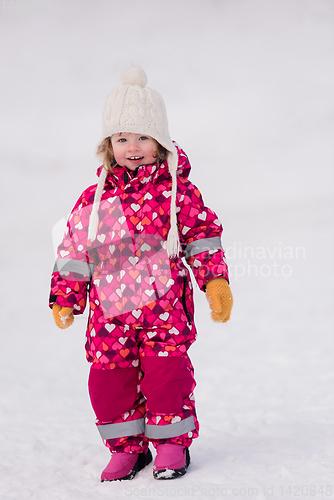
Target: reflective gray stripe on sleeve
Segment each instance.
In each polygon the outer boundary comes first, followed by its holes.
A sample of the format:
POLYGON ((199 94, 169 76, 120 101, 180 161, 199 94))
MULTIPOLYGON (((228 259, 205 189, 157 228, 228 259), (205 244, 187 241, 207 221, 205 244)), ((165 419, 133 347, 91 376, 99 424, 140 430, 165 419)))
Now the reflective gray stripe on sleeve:
POLYGON ((99 425, 97 427, 101 435, 102 439, 110 439, 129 436, 138 435, 144 433, 145 427, 145 420, 145 418, 134 420, 133 421, 123 422, 113 424, 109 424, 99 425))
POLYGON ((178 422, 172 424, 162 425, 150 425, 146 424, 145 429, 145 436, 152 439, 163 439, 167 438, 176 437, 195 429, 195 424, 194 417, 192 416, 178 422))
POLYGON ((210 238, 205 238, 194 241, 186 245, 183 251, 184 257, 187 259, 192 256, 209 250, 216 249, 214 250, 222 249, 222 246, 220 237, 214 237, 210 238))
POLYGON ((95 268, 95 264, 88 263, 86 262, 73 259, 58 258, 55 263, 53 271, 54 272, 59 270, 60 274, 68 272, 72 272, 84 275, 85 276, 91 277, 95 268))

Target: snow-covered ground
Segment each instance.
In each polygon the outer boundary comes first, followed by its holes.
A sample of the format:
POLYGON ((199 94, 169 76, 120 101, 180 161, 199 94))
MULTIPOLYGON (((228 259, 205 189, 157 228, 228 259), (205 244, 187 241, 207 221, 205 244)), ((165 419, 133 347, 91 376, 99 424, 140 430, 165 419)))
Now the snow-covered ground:
POLYGON ((2 244, 1 249, 1 394, 0 497, 5 500, 95 500, 111 498, 171 498, 334 499, 333 232, 334 1, 330 0, 222 0, 64 1, 15 2, 7 0, 1 3, 1 179, 2 244), (198 340, 190 350, 198 383, 196 395, 201 434, 191 447, 192 463, 185 477, 161 484, 153 479, 150 466, 131 482, 99 483, 99 476, 109 457, 96 431, 86 387, 88 368, 84 352, 85 319, 77 318, 71 329, 62 332, 55 327, 47 304, 53 259, 52 226, 70 210, 82 190, 95 181, 96 160, 93 153, 100 136, 101 111, 107 94, 118 83, 119 73, 132 62, 144 66, 151 87, 161 91, 167 106, 171 133, 188 154, 193 166, 191 178, 200 188, 206 203, 218 213, 224 225, 223 243, 227 253, 235 304, 231 321, 224 325, 212 324, 204 294, 196 290, 198 340))

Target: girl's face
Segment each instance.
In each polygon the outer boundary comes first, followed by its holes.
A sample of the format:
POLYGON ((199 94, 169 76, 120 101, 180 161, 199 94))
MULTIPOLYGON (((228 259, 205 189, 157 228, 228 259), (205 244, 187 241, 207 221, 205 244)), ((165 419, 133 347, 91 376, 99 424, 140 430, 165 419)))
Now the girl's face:
POLYGON ((127 133, 123 132, 112 135, 111 140, 115 161, 119 164, 118 165, 126 167, 131 170, 135 170, 139 165, 147 165, 156 163, 158 154, 158 143, 150 136, 132 133, 127 133))

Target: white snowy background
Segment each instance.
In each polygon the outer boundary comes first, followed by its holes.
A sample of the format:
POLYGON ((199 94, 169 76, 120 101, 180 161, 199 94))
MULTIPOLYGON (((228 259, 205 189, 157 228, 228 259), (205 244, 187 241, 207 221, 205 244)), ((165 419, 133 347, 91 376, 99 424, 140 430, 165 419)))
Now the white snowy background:
POLYGON ((111 498, 297 498, 334 499, 333 237, 334 0, 5 0, 0 3, 1 111, 1 343, 0 356, 1 396, 0 495, 3 500, 97 500, 111 498), (119 82, 119 75, 131 62, 141 65, 147 72, 150 87, 162 93, 167 107, 171 135, 187 152, 192 164, 191 180, 200 188, 206 203, 217 212, 224 225, 223 244, 227 252, 235 303, 231 321, 223 326, 212 323, 204 294, 196 289, 198 340, 189 352, 196 368, 196 395, 201 434, 191 447, 192 462, 187 475, 173 482, 155 482, 149 466, 131 482, 100 483, 98 476, 110 458, 96 431, 87 391, 88 368, 84 351, 85 320, 77 317, 71 329, 62 332, 54 325, 48 305, 49 283, 54 260, 51 232, 55 223, 69 212, 83 189, 94 183, 98 161, 94 155, 101 131, 101 115, 106 96, 119 82))

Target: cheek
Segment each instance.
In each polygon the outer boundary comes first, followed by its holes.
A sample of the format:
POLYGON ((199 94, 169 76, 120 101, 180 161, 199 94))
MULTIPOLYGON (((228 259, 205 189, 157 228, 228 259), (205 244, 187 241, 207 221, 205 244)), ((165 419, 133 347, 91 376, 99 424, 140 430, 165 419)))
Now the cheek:
POLYGON ((117 161, 117 159, 122 157, 122 149, 118 147, 117 146, 116 144, 114 147, 113 145, 113 152, 115 160, 117 161))
POLYGON ((156 160, 157 154, 153 148, 150 151, 150 161, 153 162, 156 160))
POLYGON ((150 147, 148 149, 152 157, 157 157, 158 153, 157 147, 154 143, 153 145, 150 145, 150 147))

